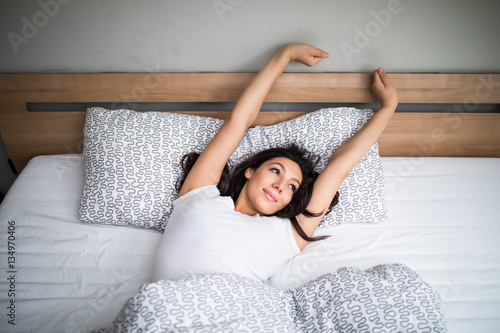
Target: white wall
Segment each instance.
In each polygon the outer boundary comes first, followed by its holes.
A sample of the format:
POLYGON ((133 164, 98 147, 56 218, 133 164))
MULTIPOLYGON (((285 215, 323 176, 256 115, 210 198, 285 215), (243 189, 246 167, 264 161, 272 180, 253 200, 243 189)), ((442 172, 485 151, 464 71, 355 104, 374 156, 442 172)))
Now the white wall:
MULTIPOLYGON (((299 64, 290 64, 286 71, 338 71, 367 72, 381 65, 389 72, 500 72, 500 1, 438 0, 370 0, 358 1, 316 0, 164 0, 148 1, 119 0, 1 0, 0 5, 0 72, 90 72, 113 71, 139 72, 156 71, 257 71, 280 46, 290 42, 305 42, 329 51, 332 57, 313 68, 307 68, 299 64)), ((6 171, 0 170, 3 179, 6 171)))
MULTIPOLYGON (((1 0, 0 5, 0 47, 2 54, 0 72, 27 71, 31 72, 50 71, 88 72, 115 71, 141 72, 150 70, 173 71, 256 71, 279 46, 291 42, 306 42, 329 51, 333 56, 312 71, 370 71, 377 66, 384 66, 388 71, 399 72, 429 71, 438 72, 483 72, 500 70, 500 1, 438 0, 376 0, 354 1, 316 0, 169 0, 160 1, 108 0, 43 0, 37 1, 1 0)), ((311 70, 298 65, 288 67, 289 71, 311 70)))

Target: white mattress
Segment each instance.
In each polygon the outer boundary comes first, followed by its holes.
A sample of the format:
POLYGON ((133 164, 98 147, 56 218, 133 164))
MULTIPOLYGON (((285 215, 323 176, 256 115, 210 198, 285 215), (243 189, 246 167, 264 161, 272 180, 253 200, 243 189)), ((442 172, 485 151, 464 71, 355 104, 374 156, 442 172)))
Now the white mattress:
POLYGON ((63 155, 51 157, 43 156, 34 158, 22 172, 7 194, 0 208, 1 238, 0 266, 2 273, 6 275, 6 221, 15 221, 16 271, 16 326, 9 325, 4 314, 6 309, 8 282, 2 274, 0 285, 2 315, 0 327, 7 327, 9 332, 86 332, 92 329, 109 326, 127 298, 133 295, 143 283, 149 282, 153 261, 153 257, 161 235, 153 231, 135 228, 86 224, 78 221, 78 208, 82 187, 82 155, 63 155))
MULTIPOLYGON (((389 218, 381 224, 344 225, 320 230, 316 234, 332 234, 329 240, 311 244, 298 256, 285 266, 269 282, 283 289, 298 286, 322 274, 347 266, 365 268, 384 263, 404 263, 419 273, 441 293, 446 305, 446 315, 450 332, 498 332, 500 328, 500 198, 500 159, 454 158, 383 158, 389 218)), ((0 206, 0 303, 1 312, 0 327, 10 332, 85 332, 110 325, 126 298, 134 295, 140 285, 149 281, 155 251, 161 236, 156 232, 132 227, 92 225, 79 222, 77 213, 82 183, 82 157, 78 155, 40 156, 32 160, 19 177, 0 206), (8 221, 15 221, 15 269, 8 268, 8 221), (15 289, 15 326, 8 325, 9 290, 15 289), (16 275, 13 286, 6 278, 16 275)))

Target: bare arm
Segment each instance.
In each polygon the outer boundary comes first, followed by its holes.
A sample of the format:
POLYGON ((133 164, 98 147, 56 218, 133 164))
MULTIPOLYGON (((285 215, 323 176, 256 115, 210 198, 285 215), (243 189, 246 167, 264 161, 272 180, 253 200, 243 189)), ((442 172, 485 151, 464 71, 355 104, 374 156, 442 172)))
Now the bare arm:
MULTIPOLYGON (((333 153, 326 167, 321 173, 315 183, 312 197, 309 205, 307 209, 312 212, 323 212, 322 216, 310 218, 300 215, 297 218, 299 223, 307 235, 311 237, 319 224, 340 186, 347 175, 352 169, 365 155, 377 140, 391 118, 398 104, 397 91, 383 70, 380 68, 374 72, 372 90, 375 95, 381 103, 381 107, 362 129, 333 153)), ((296 233, 295 238, 301 250, 307 245, 307 241, 303 239, 296 233)))
POLYGON ((213 185, 218 183, 224 167, 231 155, 237 147, 245 132, 255 120, 268 93, 274 83, 286 67, 289 62, 293 60, 312 66, 328 56, 328 53, 305 44, 290 44, 280 49, 261 70, 247 87, 239 98, 228 119, 223 124, 218 132, 204 150, 189 173, 180 191, 179 196, 197 188, 208 185, 213 185))

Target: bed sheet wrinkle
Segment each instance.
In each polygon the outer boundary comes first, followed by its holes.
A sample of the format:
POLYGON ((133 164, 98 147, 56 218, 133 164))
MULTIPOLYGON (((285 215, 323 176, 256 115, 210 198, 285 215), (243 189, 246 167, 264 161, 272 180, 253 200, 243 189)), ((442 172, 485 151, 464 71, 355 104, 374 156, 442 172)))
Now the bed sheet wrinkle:
MULTIPOLYGON (((22 314, 23 321, 16 325, 17 331, 50 332, 84 332, 94 328, 106 326, 109 320, 115 316, 126 299, 135 292, 140 285, 149 281, 152 259, 160 234, 143 230, 84 224, 79 221, 77 211, 81 196, 82 158, 68 159, 63 156, 47 156, 33 159, 30 163, 34 168, 26 168, 12 187, 0 208, 1 244, 5 240, 8 220, 16 220, 16 265, 19 270, 16 283, 16 293, 19 298, 18 315, 22 314), (59 159, 61 164, 68 164, 68 168, 54 169, 54 164, 42 165, 52 159, 59 159)), ((1 262, 7 262, 3 258, 6 252, 1 251, 1 262)), ((0 285, 3 290, 7 284, 1 280, 0 285)))
MULTIPOLYGON (((328 240, 319 243, 330 242, 326 246, 339 250, 322 256, 316 266, 309 261, 319 260, 311 256, 315 249, 309 253, 304 250, 289 267, 283 268, 282 274, 271 283, 282 283, 288 287, 315 276, 325 273, 329 269, 345 266, 368 267, 375 263, 404 262, 414 269, 439 290, 446 299, 447 306, 452 306, 470 294, 470 309, 456 308, 451 312, 460 314, 456 318, 467 317, 469 322, 480 321, 481 315, 469 315, 478 310, 478 306, 487 300, 500 298, 490 291, 500 287, 500 264, 489 255, 500 254, 500 241, 497 236, 499 229, 490 225, 482 227, 482 223, 478 216, 483 216, 489 223, 500 215, 498 205, 483 198, 500 198, 498 190, 494 191, 489 186, 485 188, 466 177, 468 170, 457 172, 453 171, 456 166, 452 165, 453 174, 459 175, 456 181, 469 191, 462 194, 423 196, 411 187, 412 182, 395 182, 393 187, 387 190, 389 219, 378 225, 363 226, 343 225, 331 230, 333 236, 328 240), (366 247, 375 251, 356 254, 357 250, 351 243, 359 245, 372 240, 373 233, 384 236, 379 240, 387 245, 366 247), (444 206, 441 199, 438 204, 431 200, 441 196, 451 198, 455 201, 444 206), (419 203, 417 208, 408 209, 408 204, 415 203, 416 199, 419 203), (473 208, 464 213, 463 207, 467 204, 473 208), (398 244, 397 239, 406 241, 398 244), (421 207, 427 209, 419 212, 421 207), (397 248, 397 253, 391 250, 397 248)), ((446 177, 441 180, 431 177, 435 191, 445 191, 451 188, 446 186, 449 181, 446 177)), ((452 324, 449 331, 466 332, 461 326, 452 324)), ((499 184, 496 173, 493 179, 483 176, 490 183, 499 184)), ((489 325, 485 324, 481 332, 494 332, 489 325)), ((390 168, 384 163, 386 175, 391 172, 390 168)), ((492 174, 492 169, 480 168, 488 174, 492 174)), ((419 181, 425 181, 424 177, 412 177, 419 181)), ((495 308, 497 312, 500 308, 498 304, 495 308)), ((441 168, 435 167, 441 172, 441 168)))
MULTIPOLYGON (((470 326, 473 327, 481 322, 486 319, 496 319, 498 322, 498 313, 491 311, 493 304, 486 302, 478 305, 477 302, 470 301, 464 300, 466 301, 458 301, 451 303, 448 307, 448 312, 455 313, 460 312, 464 314, 463 316, 449 316, 449 319, 460 320, 467 319, 470 326)), ((486 330, 473 330, 472 328, 466 331, 469 332, 483 332, 486 330)), ((494 332, 496 331, 487 330, 486 331, 494 332)))
MULTIPOLYGON (((342 225, 329 229, 320 229, 319 234, 333 234, 330 239, 313 244, 281 269, 268 283, 282 287, 299 286, 312 279, 342 267, 356 267, 363 269, 379 264, 404 263, 416 271, 440 293, 446 305, 449 332, 496 332, 500 324, 500 259, 500 220, 500 186, 500 159, 490 160, 484 165, 476 160, 428 159, 403 176, 398 170, 401 160, 382 158, 387 183, 386 192, 389 217, 384 222, 371 225, 342 225)), ((9 210, 0 205, 0 244, 5 238, 5 220, 15 218, 19 245, 17 261, 23 274, 17 285, 20 297, 19 312, 26 314, 26 323, 16 328, 21 331, 81 332, 108 326, 126 300, 144 283, 149 282, 153 257, 161 235, 156 232, 129 227, 82 224, 74 211, 79 203, 81 194, 73 184, 81 182, 82 157, 43 166, 45 158, 35 159, 33 165, 46 176, 55 180, 53 190, 32 190, 34 186, 50 186, 49 182, 27 168, 26 177, 5 197, 9 210), (59 203, 51 206, 48 198, 52 198, 59 203), (57 169, 57 163, 71 167, 57 169), (64 274, 59 273, 59 266, 65 266, 64 274), (63 172, 60 178, 54 170, 63 172), (26 213, 19 214, 22 207, 26 213), (39 211, 53 209, 48 213, 39 211)), ((1 266, 5 254, 0 252, 1 266)), ((2 280, 1 289, 6 288, 2 280)))

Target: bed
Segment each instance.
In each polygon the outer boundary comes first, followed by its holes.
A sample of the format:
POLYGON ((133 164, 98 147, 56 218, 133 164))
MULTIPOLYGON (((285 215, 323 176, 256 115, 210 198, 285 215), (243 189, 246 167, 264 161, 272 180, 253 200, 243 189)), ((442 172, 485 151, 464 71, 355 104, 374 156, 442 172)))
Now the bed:
MULTIPOLYGON (((20 174, 0 206, 0 245, 2 329, 8 332, 86 332, 110 327, 136 293, 150 285, 155 251, 161 238, 161 228, 82 222, 81 208, 89 153, 84 150, 84 125, 88 124, 88 107, 150 110, 153 106, 144 103, 161 103, 160 108, 175 107, 167 114, 222 118, 227 117, 227 104, 235 101, 255 73, 98 73, 94 74, 0 74, 1 107, 0 112, 0 130, 13 167, 20 174), (209 110, 199 111, 200 102, 210 106, 209 110)), ((398 269, 410 268, 435 290, 444 304, 444 315, 448 332, 497 332, 500 327, 500 236, 500 116, 498 112, 482 113, 480 106, 500 103, 500 74, 411 74, 389 74, 398 89, 401 104, 410 103, 417 105, 417 111, 396 113, 375 147, 380 159, 386 214, 378 221, 324 225, 315 233, 332 235, 329 239, 308 245, 300 254, 284 266, 267 282, 276 297, 300 299, 299 294, 289 294, 325 274, 356 275, 379 265, 394 265, 398 269), (441 111, 419 112, 418 105, 437 105, 441 111)), ((315 113, 310 110, 290 111, 274 103, 298 103, 305 108, 310 103, 333 105, 374 102, 369 88, 371 83, 370 73, 284 73, 277 81, 266 101, 271 111, 262 111, 255 124, 257 130, 282 124, 315 113)), ((314 331, 306 322, 302 331, 314 331)), ((150 113, 138 112, 137 118, 150 113)))

